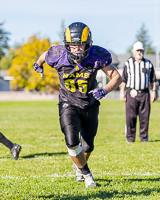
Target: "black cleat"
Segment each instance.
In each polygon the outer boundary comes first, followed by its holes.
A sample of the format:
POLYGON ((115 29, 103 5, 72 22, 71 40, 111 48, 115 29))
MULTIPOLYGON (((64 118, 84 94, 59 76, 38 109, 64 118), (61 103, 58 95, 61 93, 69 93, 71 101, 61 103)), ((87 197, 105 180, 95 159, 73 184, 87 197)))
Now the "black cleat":
POLYGON ((16 144, 15 143, 12 149, 11 148, 12 159, 17 160, 19 158, 19 154, 22 148, 20 145, 16 144))

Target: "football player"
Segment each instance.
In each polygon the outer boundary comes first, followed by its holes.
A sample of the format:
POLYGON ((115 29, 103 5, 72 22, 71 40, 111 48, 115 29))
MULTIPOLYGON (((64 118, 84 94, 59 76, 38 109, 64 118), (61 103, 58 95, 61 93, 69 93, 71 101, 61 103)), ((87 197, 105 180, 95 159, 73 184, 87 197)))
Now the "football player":
POLYGON ((12 157, 12 159, 17 160, 19 158, 19 154, 21 150, 22 147, 20 145, 13 143, 9 140, 0 132, 0 142, 8 148, 10 149, 12 157))
POLYGON ((64 46, 59 45, 53 46, 47 51, 42 54, 34 64, 35 71, 43 74, 43 63, 45 62, 53 68, 57 70, 60 79, 59 94, 59 113, 61 130, 64 134, 67 148, 70 156, 74 163, 74 168, 76 175, 76 181, 85 181, 86 188, 91 187, 96 187, 96 184, 92 174, 88 166, 87 161, 94 148, 94 138, 97 132, 98 124, 98 119, 100 100, 111 91, 117 88, 121 82, 121 77, 117 70, 111 65, 112 60, 111 55, 106 49, 98 46, 92 45, 92 36, 89 27, 83 23, 79 22, 75 22, 67 27, 64 34, 64 46), (110 77, 110 81, 102 88, 97 88, 96 74, 98 70, 102 70, 106 75, 110 77))

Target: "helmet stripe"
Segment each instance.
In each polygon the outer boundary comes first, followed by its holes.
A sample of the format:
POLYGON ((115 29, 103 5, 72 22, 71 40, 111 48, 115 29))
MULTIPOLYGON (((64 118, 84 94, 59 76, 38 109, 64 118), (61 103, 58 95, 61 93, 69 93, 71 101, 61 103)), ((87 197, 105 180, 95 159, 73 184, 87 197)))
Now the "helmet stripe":
POLYGON ((81 38, 82 43, 83 42, 87 41, 89 33, 88 28, 89 27, 85 27, 83 30, 81 38))
POLYGON ((71 42, 71 36, 69 27, 68 26, 65 33, 66 41, 67 42, 71 42))

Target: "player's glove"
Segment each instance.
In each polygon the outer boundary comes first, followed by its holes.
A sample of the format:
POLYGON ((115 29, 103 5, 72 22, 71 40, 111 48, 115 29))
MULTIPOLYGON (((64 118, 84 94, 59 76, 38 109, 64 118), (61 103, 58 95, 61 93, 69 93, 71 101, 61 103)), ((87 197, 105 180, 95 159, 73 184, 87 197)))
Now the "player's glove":
POLYGON ((108 93, 107 90, 106 90, 103 88, 97 88, 95 89, 90 91, 89 93, 92 93, 96 100, 99 100, 103 98, 103 96, 104 98, 107 93, 108 93))
POLYGON ((41 73, 41 77, 43 77, 43 66, 39 66, 36 61, 33 65, 35 70, 37 73, 41 73))

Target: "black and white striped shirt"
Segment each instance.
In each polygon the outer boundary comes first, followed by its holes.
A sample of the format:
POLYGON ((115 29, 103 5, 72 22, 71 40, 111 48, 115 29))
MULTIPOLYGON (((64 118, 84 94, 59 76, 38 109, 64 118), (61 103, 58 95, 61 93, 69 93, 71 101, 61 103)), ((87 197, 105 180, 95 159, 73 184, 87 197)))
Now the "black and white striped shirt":
POLYGON ((144 58, 140 63, 136 61, 133 57, 130 57, 125 63, 125 64, 122 77, 122 81, 126 83, 126 87, 129 88, 139 90, 143 90, 149 88, 150 84, 151 83, 156 81, 156 78, 153 65, 150 61, 144 58))

